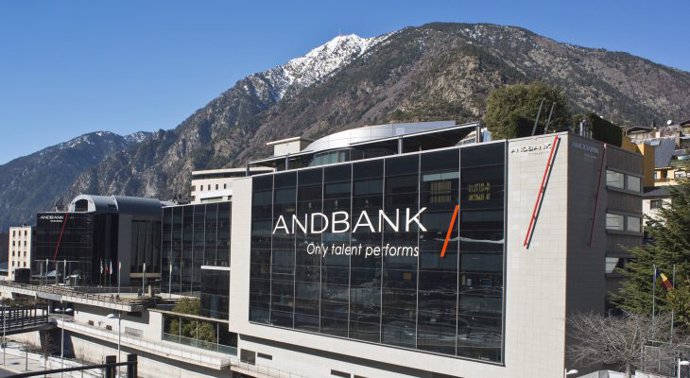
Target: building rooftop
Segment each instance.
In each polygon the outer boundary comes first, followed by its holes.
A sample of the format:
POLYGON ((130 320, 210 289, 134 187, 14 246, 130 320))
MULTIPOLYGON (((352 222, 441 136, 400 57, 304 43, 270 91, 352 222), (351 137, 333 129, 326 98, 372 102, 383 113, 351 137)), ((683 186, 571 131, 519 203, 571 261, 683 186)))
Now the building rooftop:
POLYGON ((651 198, 658 198, 669 197, 670 193, 667 187, 663 186, 661 187, 652 187, 647 189, 646 188, 644 194, 643 192, 643 197, 648 199, 651 198))
POLYGON ((105 196, 84 194, 80 194, 72 200, 68 207, 68 211, 72 213, 77 212, 116 213, 125 214, 140 215, 159 216, 161 207, 164 205, 160 200, 151 198, 123 196, 105 196))
POLYGON ((321 138, 311 143, 299 152, 277 155, 265 159, 249 162, 249 166, 270 166, 280 170, 327 164, 344 161, 350 161, 399 153, 448 147, 467 141, 473 143, 477 140, 476 134, 480 124, 472 123, 457 125, 455 121, 438 121, 434 122, 403 123, 367 126, 341 131, 321 138), (336 154, 331 157, 327 154, 336 154))

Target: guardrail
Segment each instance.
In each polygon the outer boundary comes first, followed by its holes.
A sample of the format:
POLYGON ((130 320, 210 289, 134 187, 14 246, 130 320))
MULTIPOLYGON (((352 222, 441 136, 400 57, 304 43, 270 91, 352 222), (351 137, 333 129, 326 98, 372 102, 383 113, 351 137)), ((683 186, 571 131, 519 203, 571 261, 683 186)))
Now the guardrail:
POLYGON ((172 342, 184 345, 203 349, 231 355, 237 356, 237 348, 221 344, 206 341, 183 336, 166 333, 163 333, 162 340, 172 342))
POLYGON ((93 293, 86 291, 78 291, 71 287, 67 287, 47 285, 39 285, 11 282, 13 281, 0 281, 0 286, 5 286, 18 289, 27 290, 59 296, 69 296, 79 298, 85 300, 104 302, 121 305, 140 306, 149 306, 153 304, 154 298, 148 297, 137 297, 135 298, 121 297, 111 291, 110 295, 104 295, 102 293, 93 293))
MULTIPOLYGON (((122 333, 120 335, 121 344, 129 347, 170 358, 174 357, 178 359, 208 367, 219 369, 231 365, 232 359, 230 356, 219 352, 207 351, 208 354, 201 353, 192 347, 181 344, 177 345, 171 342, 162 342, 148 341, 141 338, 132 337, 122 333), (216 353, 216 356, 210 355, 210 353, 216 353)), ((107 330, 96 326, 92 326, 69 321, 64 321, 64 329, 73 331, 98 338, 113 343, 117 343, 118 338, 118 334, 117 330, 107 330)), ((63 322, 58 320, 59 326, 63 326, 63 322)))
POLYGON ((17 333, 25 329, 30 329, 47 324, 49 322, 48 309, 48 305, 18 306, 8 306, 2 305, 0 312, 0 327, 2 327, 2 331, 7 334, 17 333))

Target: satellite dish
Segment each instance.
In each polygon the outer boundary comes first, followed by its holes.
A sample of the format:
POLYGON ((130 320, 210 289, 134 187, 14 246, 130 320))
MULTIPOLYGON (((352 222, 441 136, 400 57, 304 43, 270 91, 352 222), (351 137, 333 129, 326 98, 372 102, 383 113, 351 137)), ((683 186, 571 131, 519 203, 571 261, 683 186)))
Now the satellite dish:
POLYGON ((668 120, 667 123, 668 127, 669 126, 673 124, 673 120, 668 120))

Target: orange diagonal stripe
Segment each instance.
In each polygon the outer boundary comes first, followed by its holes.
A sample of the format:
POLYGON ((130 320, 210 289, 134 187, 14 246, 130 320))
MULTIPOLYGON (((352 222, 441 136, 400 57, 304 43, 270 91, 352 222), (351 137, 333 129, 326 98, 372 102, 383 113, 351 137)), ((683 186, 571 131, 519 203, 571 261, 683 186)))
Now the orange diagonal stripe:
POLYGON ((446 253, 447 248, 449 241, 459 210, 459 204, 456 204, 453 215, 450 222, 449 226, 442 249, 440 256, 442 258, 444 258, 446 253))

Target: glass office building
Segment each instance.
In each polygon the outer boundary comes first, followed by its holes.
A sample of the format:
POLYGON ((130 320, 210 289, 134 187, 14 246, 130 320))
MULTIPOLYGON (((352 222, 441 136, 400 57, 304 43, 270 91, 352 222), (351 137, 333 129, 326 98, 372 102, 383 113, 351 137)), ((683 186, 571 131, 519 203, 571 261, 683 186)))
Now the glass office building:
POLYGON ((101 285, 105 284, 108 277, 101 269, 103 261, 117 261, 118 240, 117 236, 118 214, 113 214, 52 212, 50 213, 38 213, 32 262, 32 274, 56 280, 56 267, 58 276, 69 275, 80 277, 80 283, 97 284, 101 285))
POLYGON ((162 223, 162 248, 161 261, 163 276, 161 281, 162 291, 201 298, 202 315, 220 319, 227 319, 228 315, 230 239, 231 202, 219 202, 215 203, 172 206, 163 208, 162 223))
POLYGON ((506 142, 443 149, 295 170, 254 177, 252 185, 249 322, 446 355, 496 362, 503 362, 505 192, 506 142))
POLYGON ((45 276, 46 272, 54 279, 56 265, 58 277, 70 276, 73 284, 85 284, 109 286, 118 284, 118 278, 124 286, 130 285, 133 279, 141 279, 144 262, 147 266, 147 278, 160 278, 160 220, 161 202, 156 199, 120 196, 102 196, 82 194, 74 198, 65 212, 38 213, 32 267, 32 274, 45 276), (121 262, 122 269, 118 271, 121 262))

